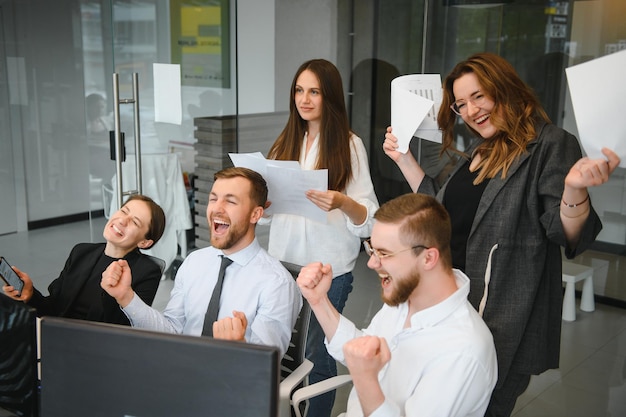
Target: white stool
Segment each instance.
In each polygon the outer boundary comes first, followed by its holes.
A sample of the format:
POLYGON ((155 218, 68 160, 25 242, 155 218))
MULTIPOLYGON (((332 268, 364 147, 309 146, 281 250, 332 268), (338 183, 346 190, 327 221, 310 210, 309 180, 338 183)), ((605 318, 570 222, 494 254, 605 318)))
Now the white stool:
POLYGON ((562 281, 566 284, 562 312, 562 319, 566 321, 572 321, 576 320, 575 289, 575 283, 584 279, 580 307, 581 311, 591 312, 595 310, 594 292, 593 283, 593 268, 589 266, 564 261, 562 264, 562 281))

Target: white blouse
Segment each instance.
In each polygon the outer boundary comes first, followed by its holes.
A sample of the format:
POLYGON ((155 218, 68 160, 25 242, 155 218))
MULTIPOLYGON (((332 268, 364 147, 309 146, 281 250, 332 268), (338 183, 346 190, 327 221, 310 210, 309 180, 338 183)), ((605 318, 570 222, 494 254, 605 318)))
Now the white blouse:
MULTIPOLYGON (((303 265, 317 261, 331 264, 335 277, 352 271, 360 250, 361 238, 369 237, 373 223, 373 216, 379 206, 374 190, 369 171, 368 156, 362 141, 358 136, 351 135, 351 152, 352 178, 343 192, 368 210, 366 219, 361 225, 356 225, 339 209, 328 211, 326 225, 301 216, 288 214, 274 214, 271 219, 268 250, 271 255, 281 260, 303 265)), ((299 161, 302 169, 314 170, 319 152, 319 134, 314 140, 308 153, 302 152, 299 161)), ((305 133, 303 149, 306 149, 307 137, 305 133)))

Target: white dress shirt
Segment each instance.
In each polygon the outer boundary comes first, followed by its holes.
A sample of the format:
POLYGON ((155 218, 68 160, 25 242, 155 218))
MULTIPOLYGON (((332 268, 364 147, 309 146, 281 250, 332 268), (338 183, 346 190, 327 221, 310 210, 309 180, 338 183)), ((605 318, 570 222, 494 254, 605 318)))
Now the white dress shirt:
MULTIPOLYGON (((300 292, 292 276, 277 259, 270 256, 255 239, 248 247, 228 256, 233 262, 226 270, 222 289, 220 308, 218 318, 233 316, 233 309, 245 313, 248 322, 245 336, 246 342, 279 347, 282 356, 287 350, 293 328, 302 304, 300 292)), ((190 253, 178 270, 169 301, 163 313, 148 306, 136 296, 123 310, 129 318, 132 326, 152 330, 201 336, 206 311, 216 282, 223 252, 213 247, 207 247, 190 253)))
MULTIPOLYGON (((373 215, 379 207, 369 172, 369 161, 364 145, 359 137, 351 135, 351 151, 352 177, 345 190, 345 194, 367 209, 367 217, 361 225, 355 225, 339 208, 327 212, 327 224, 314 221, 302 216, 287 214, 274 214, 271 219, 268 249, 269 253, 279 259, 300 265, 305 265, 314 261, 331 264, 335 277, 352 271, 360 250, 361 238, 370 237, 373 221, 373 215)), ((311 170, 315 169, 319 151, 319 134, 315 139, 308 153, 302 152, 299 161, 302 169, 311 170)), ((303 149, 306 149, 307 136, 305 134, 303 149)))
MULTIPOLYGON (((365 334, 385 337, 391 352, 391 359, 380 372, 378 378, 386 401, 370 416, 374 417, 405 416, 462 416, 483 417, 497 379, 497 366, 495 349, 492 336, 482 319, 467 300, 469 289, 469 280, 460 270, 454 270, 459 289, 455 293, 437 305, 416 313, 410 318, 411 328, 403 328, 408 312, 408 304, 404 303, 396 307, 385 305, 375 316, 367 329, 360 331, 347 319, 341 315, 339 326, 333 338, 327 345, 329 353, 338 360, 345 364, 342 348, 347 341, 365 334)), ((353 388, 349 396, 346 417, 362 416, 363 414, 357 394, 353 388)))

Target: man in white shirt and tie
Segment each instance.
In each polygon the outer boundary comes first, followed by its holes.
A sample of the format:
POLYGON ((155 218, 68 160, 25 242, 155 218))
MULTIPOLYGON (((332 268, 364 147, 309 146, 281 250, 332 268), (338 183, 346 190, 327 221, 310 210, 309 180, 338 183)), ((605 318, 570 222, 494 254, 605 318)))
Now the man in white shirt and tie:
POLYGON ((101 287, 116 300, 134 327, 190 335, 209 335, 211 329, 215 338, 241 341, 278 347, 282 354, 286 353, 294 324, 302 304, 297 286, 291 275, 278 260, 270 256, 260 245, 255 235, 255 226, 262 216, 267 200, 267 185, 261 175, 247 168, 231 167, 216 173, 207 208, 207 218, 211 232, 211 246, 190 253, 178 270, 170 299, 163 313, 148 306, 139 299, 130 287, 131 273, 124 261, 113 262, 102 275, 101 287), (204 325, 210 298, 218 281, 218 272, 224 255, 232 261, 225 271, 217 320, 204 325))

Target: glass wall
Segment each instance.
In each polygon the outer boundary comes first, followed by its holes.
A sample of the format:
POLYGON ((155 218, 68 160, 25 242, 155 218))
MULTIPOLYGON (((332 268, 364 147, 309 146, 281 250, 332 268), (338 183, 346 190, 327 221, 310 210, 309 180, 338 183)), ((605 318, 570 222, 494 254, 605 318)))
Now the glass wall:
POLYGON ((2 102, 8 104, 9 124, 3 124, 2 130, 10 129, 9 139, 12 144, 13 175, 15 180, 15 207, 19 207, 17 218, 13 218, 14 230, 24 230, 29 226, 36 226, 40 221, 53 217, 72 218, 76 213, 89 213, 88 165, 85 157, 88 151, 84 133, 85 127, 84 97, 82 93, 82 70, 79 61, 81 55, 74 34, 78 9, 75 2, 13 1, 0 3, 4 39, 1 58, 7 69, 6 75, 10 88, 1 90, 2 102))
MULTIPOLYGON (((0 153, 0 182, 3 192, 0 233, 22 231, 50 224, 103 215, 108 210, 104 191, 115 173, 114 162, 110 160, 109 135, 114 107, 112 73, 119 73, 120 99, 131 97, 131 74, 138 73, 142 149, 145 154, 178 153, 184 171, 194 172, 194 117, 235 116, 237 123, 237 150, 266 152, 284 121, 292 75, 304 60, 323 57, 336 63, 342 74, 352 127, 363 140, 369 152, 372 177, 381 203, 410 189, 393 162, 382 153, 381 144, 390 119, 390 81, 399 75, 413 73, 447 73, 456 62, 477 51, 491 51, 506 57, 536 91, 554 123, 578 134, 563 69, 626 47, 626 28, 620 20, 626 13, 626 3, 621 0, 558 1, 538 0, 332 0, 238 0, 0 0, 0 140, 4 152, 0 153), (179 64, 181 69, 181 123, 155 121, 153 63, 179 64), (259 119, 254 115, 275 115, 271 126, 258 130, 259 119)), ((626 173, 620 168, 608 184, 592 190, 593 201, 605 224, 595 250, 623 257, 626 246, 626 173)), ((450 162, 438 157, 439 145, 415 137, 410 146, 429 174, 444 179, 450 162)), ((127 153, 133 153, 133 106, 120 105, 120 125, 126 136, 127 153)), ((471 139, 459 124, 458 143, 462 147, 471 139)), ((606 294, 626 300, 626 288, 619 288, 606 294)))
MULTIPOLYGON (((13 87, 19 83, 14 78, 16 67, 21 64, 18 60, 0 59, 0 145, 3 149, 0 153, 0 188, 3 196, 0 200, 0 234, 16 232, 18 219, 17 209, 16 182, 14 159, 13 142, 11 132, 11 103, 19 101, 19 96, 13 87)), ((0 57, 8 56, 6 50, 8 46, 5 41, 4 31, 0 31, 0 57)), ((0 6, 0 22, 4 22, 4 15, 11 12, 8 8, 0 6)))
MULTIPOLYGON (((20 231, 106 214, 109 208, 103 190, 110 189, 116 165, 110 158, 109 132, 114 126, 113 72, 119 75, 119 96, 121 100, 132 99, 132 73, 138 73, 141 141, 143 155, 178 152, 184 171, 193 171, 193 117, 236 113, 236 66, 230 46, 236 34, 230 27, 235 18, 228 1, 106 0, 63 0, 56 2, 41 0, 1 0, 0 5, 1 28, 0 37, 0 85, 7 87, 0 89, 0 125, 3 151, 1 178, 3 192, 1 233, 20 231), (181 123, 160 122, 155 118, 153 63, 181 64, 181 123), (206 44, 192 45, 185 40, 197 38, 206 44)), ((132 105, 121 104, 120 109, 120 128, 125 133, 127 154, 134 153, 134 114, 132 105)))
MULTIPOLYGON (((389 0, 385 1, 352 2, 353 42, 346 48, 352 57, 351 70, 352 125, 359 135, 370 140, 370 158, 373 179, 378 197, 382 202, 409 190, 399 170, 383 153, 381 147, 385 128, 389 123, 389 83, 395 76, 412 73, 438 73, 445 76, 457 62, 476 52, 485 51, 497 53, 511 62, 524 80, 533 87, 553 122, 578 136, 564 69, 626 48, 626 27, 621 20, 626 14, 626 3, 618 0, 569 1, 523 0, 507 1, 472 0, 416 1, 389 0)), ((576 261, 591 264, 597 259, 609 260, 610 264, 595 279, 596 294, 626 301, 626 286, 621 278, 619 265, 626 253, 626 170, 618 168, 608 183, 590 190, 595 207, 602 219, 604 227, 592 249, 576 261)), ((443 180, 447 173, 448 161, 439 159, 437 145, 414 137, 410 148, 429 174, 443 180)), ((462 150, 472 138, 460 121, 457 131, 457 144, 462 150)), ((337 61, 343 56, 340 49, 337 61)))

